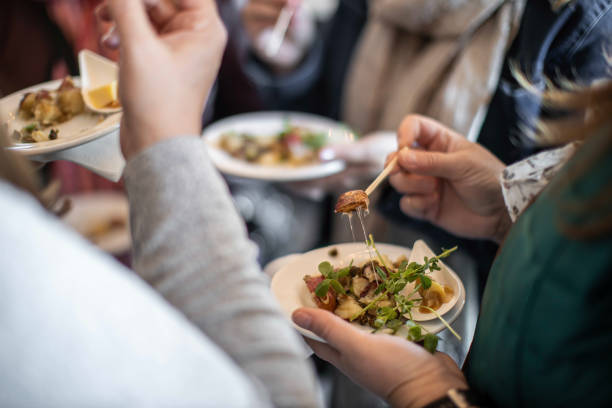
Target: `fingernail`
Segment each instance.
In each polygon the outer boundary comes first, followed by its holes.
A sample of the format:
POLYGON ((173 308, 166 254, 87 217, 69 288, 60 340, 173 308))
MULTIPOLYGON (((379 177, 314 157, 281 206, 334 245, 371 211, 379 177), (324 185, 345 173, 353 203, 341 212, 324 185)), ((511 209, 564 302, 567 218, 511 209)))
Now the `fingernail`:
POLYGON ((292 314, 292 318, 294 322, 298 325, 303 328, 308 329, 310 328, 311 321, 311 317, 308 313, 298 310, 292 314))

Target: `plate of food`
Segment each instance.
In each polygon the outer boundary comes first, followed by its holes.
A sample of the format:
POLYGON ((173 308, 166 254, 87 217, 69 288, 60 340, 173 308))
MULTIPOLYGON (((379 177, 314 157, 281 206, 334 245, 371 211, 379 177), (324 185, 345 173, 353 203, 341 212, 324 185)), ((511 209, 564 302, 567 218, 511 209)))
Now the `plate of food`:
MULTIPOLYGON (((280 304, 284 314, 289 318, 296 309, 303 307, 318 307, 334 313, 364 331, 388 333, 418 341, 428 334, 435 334, 448 327, 460 314, 465 303, 465 290, 462 282, 455 272, 441 261, 455 249, 447 250, 436 256, 423 241, 417 241, 412 250, 401 246, 379 243, 367 246, 363 243, 343 243, 313 250, 292 259, 277 271, 271 282, 271 289, 280 304)), ((314 333, 294 325, 306 337, 321 341, 314 333)))
POLYGON ((342 160, 321 161, 318 153, 326 144, 333 143, 351 142, 355 136, 346 126, 332 120, 311 114, 288 112, 256 112, 233 116, 219 121, 206 128, 203 133, 212 160, 220 171, 225 174, 239 177, 272 181, 294 181, 315 179, 332 175, 341 171, 346 167, 342 160))
POLYGON ((70 209, 62 220, 95 245, 106 252, 116 255, 126 254, 131 249, 131 238, 129 224, 129 205, 125 194, 112 191, 94 192, 82 193, 66 196, 70 203, 70 209))
POLYGON ((0 120, 7 129, 11 144, 10 149, 16 150, 25 155, 36 155, 50 153, 76 146, 95 139, 119 128, 121 114, 106 115, 90 112, 86 109, 81 93, 79 77, 67 77, 61 80, 51 81, 28 88, 5 97, 0 100, 0 120))

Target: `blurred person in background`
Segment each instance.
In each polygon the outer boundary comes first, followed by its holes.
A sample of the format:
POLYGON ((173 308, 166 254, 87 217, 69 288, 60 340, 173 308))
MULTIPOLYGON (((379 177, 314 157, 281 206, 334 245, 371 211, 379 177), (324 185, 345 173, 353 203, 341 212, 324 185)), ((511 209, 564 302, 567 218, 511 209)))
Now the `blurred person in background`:
POLYGON ((249 241, 224 184, 214 168, 199 137, 202 111, 217 74, 227 35, 212 0, 186 0, 164 9, 160 2, 148 9, 148 16, 141 0, 112 0, 103 15, 116 21, 121 45, 120 98, 124 111, 121 123, 121 148, 127 162, 124 174, 131 210, 135 275, 67 229, 42 206, 34 173, 29 164, 8 150, 0 149, 0 210, 4 214, 0 238, 4 251, 0 252, 1 323, 0 374, 0 406, 211 406, 246 407, 261 406, 312 407, 320 405, 316 380, 303 354, 302 346, 273 301, 256 261, 256 249, 249 241))

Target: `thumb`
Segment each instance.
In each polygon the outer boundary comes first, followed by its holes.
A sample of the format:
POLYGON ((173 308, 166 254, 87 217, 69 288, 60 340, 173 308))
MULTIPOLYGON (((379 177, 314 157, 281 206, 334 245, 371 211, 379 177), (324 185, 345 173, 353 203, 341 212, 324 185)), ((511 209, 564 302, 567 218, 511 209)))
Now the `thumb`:
POLYGON ((398 158, 398 163, 401 168, 407 171, 417 174, 452 179, 456 174, 461 164, 457 159, 456 155, 449 153, 429 151, 414 149, 408 147, 404 147, 399 151, 398 158))
POLYGON ((155 34, 148 17, 143 0, 110 0, 108 4, 111 15, 116 24, 121 40, 122 46, 130 48, 136 47, 144 41, 152 38, 155 34))
POLYGON ((312 308, 300 308, 293 313, 292 318, 297 325, 311 331, 329 343, 333 347, 339 350, 345 349, 351 343, 355 340, 355 336, 361 335, 361 332, 339 317, 328 311, 312 308))

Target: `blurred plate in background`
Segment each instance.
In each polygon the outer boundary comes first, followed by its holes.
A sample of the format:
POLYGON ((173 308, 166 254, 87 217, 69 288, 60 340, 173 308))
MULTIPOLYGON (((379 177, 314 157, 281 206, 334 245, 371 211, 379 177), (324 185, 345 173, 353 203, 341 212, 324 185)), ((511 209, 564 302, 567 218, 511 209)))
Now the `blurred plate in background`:
POLYGON ((61 219, 66 223, 102 250, 114 255, 123 255, 131 249, 131 238, 129 228, 129 206, 126 196, 119 192, 93 192, 77 194, 66 196, 71 201, 71 210, 61 219))
POLYGON ((255 112, 228 117, 212 124, 204 130, 203 137, 207 144, 211 159, 218 169, 224 174, 238 177, 279 182, 309 180, 326 177, 342 171, 345 167, 345 163, 340 160, 335 160, 295 166, 287 165, 262 165, 235 158, 218 146, 221 136, 227 133, 247 133, 257 137, 269 137, 283 131, 287 125, 306 128, 315 132, 325 133, 328 137, 328 142, 350 142, 355 136, 345 125, 327 118, 309 114, 289 112, 255 112))

